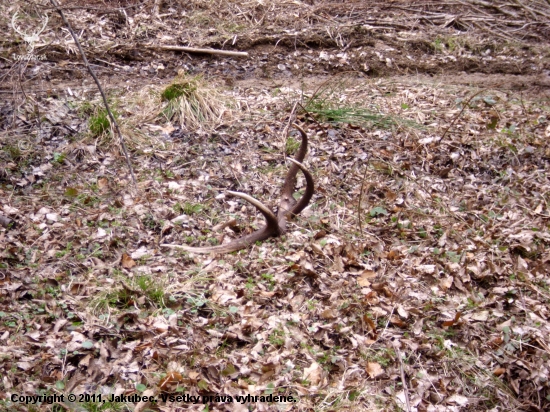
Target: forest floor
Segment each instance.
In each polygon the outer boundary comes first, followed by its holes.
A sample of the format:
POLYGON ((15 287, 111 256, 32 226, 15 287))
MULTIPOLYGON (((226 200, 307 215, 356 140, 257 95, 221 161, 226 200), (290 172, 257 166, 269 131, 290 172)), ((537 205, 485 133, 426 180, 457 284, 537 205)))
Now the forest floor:
MULTIPOLYGON (((550 4, 542 0, 356 1, 227 0, 59 1, 118 119, 136 181, 134 185, 123 150, 104 112, 101 97, 64 22, 49 1, 1 2, 0 76, 0 410, 21 411, 291 411, 550 411, 550 4), (291 156, 299 145, 295 122, 309 135, 309 149, 304 163, 313 176, 316 190, 309 207, 289 223, 287 234, 226 255, 202 255, 160 246, 166 244, 201 246, 227 242, 265 224, 253 206, 226 194, 227 190, 244 192, 275 208, 291 156), (210 110, 208 114, 170 105, 163 96, 176 83, 210 110), (248 53, 243 57, 167 50, 165 46, 186 46, 248 53), (152 396, 148 400, 110 396, 152 396)), ((304 191, 305 181, 299 174, 297 196, 304 191)))

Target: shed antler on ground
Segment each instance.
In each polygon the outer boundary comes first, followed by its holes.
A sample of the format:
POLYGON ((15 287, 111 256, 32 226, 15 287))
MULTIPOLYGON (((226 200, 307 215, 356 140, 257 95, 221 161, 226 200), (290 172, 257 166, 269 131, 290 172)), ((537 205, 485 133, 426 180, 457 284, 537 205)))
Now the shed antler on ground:
POLYGON ((286 226, 287 218, 298 215, 301 211, 307 207, 314 193, 314 184, 312 175, 301 163, 304 159, 307 152, 308 138, 304 130, 296 124, 294 124, 301 134, 302 139, 301 144, 295 159, 289 159, 292 163, 284 182, 281 192, 281 197, 278 210, 277 215, 262 203, 250 196, 246 194, 238 192, 228 191, 229 194, 243 199, 250 203, 262 213, 266 220, 266 226, 248 235, 233 240, 228 243, 210 247, 192 247, 184 245, 161 244, 162 247, 182 249, 183 250, 196 253, 228 253, 245 248, 259 241, 262 241, 270 237, 275 237, 280 236, 286 232, 286 226), (304 175, 306 180, 306 189, 304 195, 297 201, 294 199, 293 194, 296 183, 296 175, 300 169, 304 175))

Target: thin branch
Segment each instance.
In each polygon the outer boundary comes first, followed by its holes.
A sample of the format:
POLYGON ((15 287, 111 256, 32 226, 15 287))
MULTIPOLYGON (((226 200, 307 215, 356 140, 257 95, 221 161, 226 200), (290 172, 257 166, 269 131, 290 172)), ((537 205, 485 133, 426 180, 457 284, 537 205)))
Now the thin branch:
POLYGON ((121 147, 124 153, 129 170, 135 187, 137 188, 137 183, 125 143, 117 122, 111 111, 105 94, 97 77, 91 67, 77 37, 56 0, 50 0, 51 4, 55 7, 73 38, 79 50, 85 65, 88 71, 94 80, 99 90, 111 122, 114 126, 118 136, 121 147))
MULTIPOLYGON (((84 6, 65 6, 60 9, 62 10, 82 9, 87 10, 99 10, 102 14, 115 13, 126 10, 127 9, 136 8, 146 4, 146 0, 137 4, 130 5, 123 7, 119 7, 115 8, 107 9, 103 7, 97 7, 82 5, 84 6)), ((46 10, 52 9, 52 7, 40 6, 46 10)), ((59 12, 59 7, 53 7, 55 9, 59 12)))
POLYGON ((453 126, 458 119, 462 114, 467 106, 469 106, 469 104, 475 96, 476 96, 487 90, 488 89, 481 89, 483 90, 479 91, 471 96, 468 100, 463 106, 461 110, 458 114, 449 125, 444 132, 440 138, 436 143, 440 143, 446 135, 451 127, 453 126))

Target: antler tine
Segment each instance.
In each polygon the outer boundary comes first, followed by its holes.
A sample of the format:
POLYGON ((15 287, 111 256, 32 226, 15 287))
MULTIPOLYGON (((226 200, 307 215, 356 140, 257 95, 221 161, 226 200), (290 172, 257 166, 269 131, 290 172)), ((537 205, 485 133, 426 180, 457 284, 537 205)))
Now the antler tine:
MULTIPOLYGON (((302 140, 300 146, 296 155, 296 160, 301 163, 304 159, 307 152, 308 142, 308 138, 306 132, 298 125, 295 123, 292 125, 300 132, 302 140)), ((299 169, 298 167, 293 165, 289 170, 287 176, 283 185, 283 189, 288 186, 292 189, 294 188, 296 180, 296 175, 299 169)))
POLYGON ((273 236, 277 236, 281 234, 279 224, 277 218, 274 213, 261 202, 246 194, 239 192, 228 191, 227 193, 234 196, 239 197, 250 203, 258 209, 266 219, 266 226, 250 234, 232 241, 228 243, 220 245, 208 247, 193 247, 182 245, 175 245, 163 244, 160 246, 171 248, 176 248, 195 253, 203 254, 214 253, 228 253, 245 248, 256 242, 261 241, 273 236))
POLYGON ((304 165, 297 161, 293 159, 288 159, 293 163, 298 166, 304 175, 306 180, 306 189, 304 194, 294 206, 289 210, 289 214, 292 216, 298 215, 302 210, 306 208, 310 201, 314 193, 314 181, 312 176, 310 172, 306 169, 304 165))
MULTIPOLYGON (((248 202, 254 206, 262 213, 266 220, 267 226, 265 227, 270 227, 274 229, 278 229, 278 222, 277 218, 273 212, 262 203, 254 198, 246 194, 241 192, 227 191, 227 193, 234 196, 239 197, 248 202)), ((272 230, 274 234, 278 234, 276 230, 272 230)))
MULTIPOLYGON (((278 213, 278 219, 280 220, 292 210, 296 203, 296 201, 292 195, 296 184, 296 176, 300 168, 297 164, 292 164, 288 171, 281 190, 281 196, 278 213)), ((298 125, 294 123, 293 126, 301 133, 302 140, 295 160, 300 163, 303 161, 307 152, 308 140, 306 132, 298 125)))
POLYGON ((295 167, 303 172, 306 179, 306 190, 304 194, 296 204, 296 200, 292 206, 287 204, 281 200, 281 205, 279 206, 278 217, 278 222, 281 233, 286 233, 286 223, 287 217, 293 217, 300 213, 308 204, 312 197, 314 192, 314 187, 313 178, 309 171, 298 161, 289 158, 289 159, 295 167), (282 208, 286 206, 286 209, 282 208))

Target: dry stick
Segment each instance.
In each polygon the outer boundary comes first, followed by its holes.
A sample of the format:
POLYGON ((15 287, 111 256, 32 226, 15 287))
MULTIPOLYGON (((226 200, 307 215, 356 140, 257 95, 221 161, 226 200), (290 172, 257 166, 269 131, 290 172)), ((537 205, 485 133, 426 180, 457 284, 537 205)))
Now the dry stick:
POLYGON ((525 5, 518 0, 514 0, 518 5, 519 6, 529 11, 532 16, 536 19, 536 14, 542 15, 543 16, 547 18, 550 18, 550 15, 539 10, 531 8, 531 7, 525 5))
POLYGON ((394 345, 394 349, 398 358, 400 365, 400 372, 405 399, 407 410, 408 412, 412 411, 408 392, 408 388, 405 375, 404 368, 401 351, 399 349, 395 343, 394 345))
POLYGON ((361 185, 359 197, 357 210, 358 224, 361 237, 363 236, 362 220, 361 215, 361 204, 364 188, 364 184, 366 179, 366 175, 368 170, 368 161, 365 166, 365 169, 361 185))
POLYGON ((70 24, 64 15, 64 14, 56 0, 50 0, 51 3, 56 9, 61 16, 63 21, 73 38, 79 50, 85 65, 88 71, 94 80, 99 90, 111 122, 114 126, 118 136, 120 144, 123 150, 130 173, 135 187, 137 188, 137 184, 136 180, 126 146, 122 135, 119 128, 118 124, 111 111, 104 92, 98 79, 91 67, 88 61, 79 41, 70 24))
MULTIPOLYGON (((145 4, 146 0, 137 4, 135 4, 123 7, 119 7, 110 9, 106 9, 101 7, 83 6, 65 6, 61 9, 65 10, 78 9, 93 10, 97 10, 101 11, 102 14, 115 13, 126 10, 127 9, 139 7, 145 4)), ((47 10, 52 8, 44 6, 41 6, 42 8, 47 10)))
POLYGON ((514 38, 506 34, 500 33, 494 30, 484 26, 486 25, 481 25, 476 22, 474 22, 475 27, 483 31, 485 31, 495 36, 499 37, 508 41, 514 41, 514 38))
MULTIPOLYGON (((289 122, 288 120, 287 124, 283 130, 282 135, 282 136, 286 136, 288 135, 288 131, 291 125, 294 121, 293 119, 295 115, 296 109, 299 102, 295 102, 289 117, 289 122)), ((286 149, 287 148, 283 147, 283 155, 285 162, 286 160, 286 149)))
POLYGON ((493 4, 490 2, 482 0, 468 0, 469 3, 481 6, 484 6, 488 8, 494 9, 500 12, 501 13, 511 17, 517 18, 517 17, 514 13, 506 11, 506 10, 501 8, 501 6, 493 4))
POLYGON ((523 111, 524 116, 528 116, 526 115, 528 114, 526 108, 524 104, 522 93, 524 92, 520 91, 520 101, 523 111))
POLYGON ((471 96, 468 100, 463 106, 461 110, 444 132, 441 137, 436 143, 440 143, 446 135, 449 130, 454 124, 462 114, 467 106, 469 106, 469 104, 474 97, 487 90, 488 89, 482 89, 482 90, 478 92, 471 96))
POLYGON ((182 51, 194 53, 201 53, 217 55, 221 55, 239 57, 248 57, 248 52, 238 52, 212 49, 198 48, 179 46, 173 46, 169 45, 165 46, 161 45, 146 45, 145 47, 152 49, 170 50, 177 51, 182 51))

